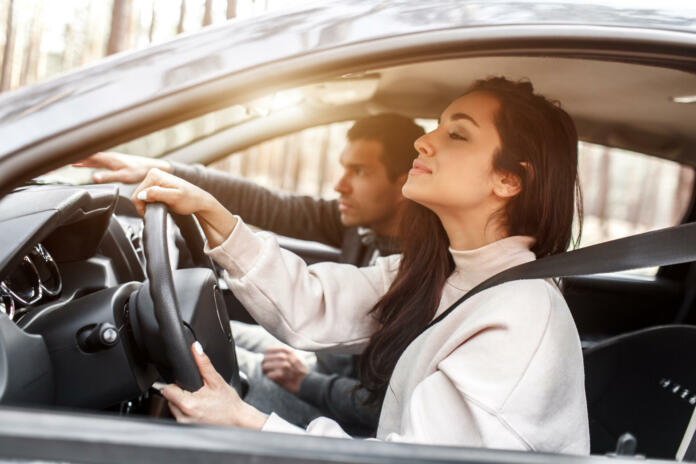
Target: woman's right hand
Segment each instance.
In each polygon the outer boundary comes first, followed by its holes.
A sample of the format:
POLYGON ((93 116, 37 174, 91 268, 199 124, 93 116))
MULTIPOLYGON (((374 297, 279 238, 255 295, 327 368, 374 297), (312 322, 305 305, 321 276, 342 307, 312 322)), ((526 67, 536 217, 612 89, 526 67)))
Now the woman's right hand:
POLYGON ((139 156, 129 155, 113 152, 99 152, 72 165, 75 167, 86 167, 98 169, 107 169, 110 171, 102 172, 98 172, 93 175, 93 179, 95 183, 119 182, 124 183, 136 183, 142 181, 145 177, 150 169, 156 168, 166 172, 171 172, 171 164, 164 160, 139 156))
POLYGON ((158 169, 151 169, 146 175, 144 180, 136 189, 132 197, 133 202, 139 214, 144 215, 146 202, 158 202, 165 203, 171 211, 183 215, 195 214, 208 240, 208 245, 211 249, 221 244, 232 232, 237 223, 237 218, 220 204, 212 195, 187 181, 158 169))

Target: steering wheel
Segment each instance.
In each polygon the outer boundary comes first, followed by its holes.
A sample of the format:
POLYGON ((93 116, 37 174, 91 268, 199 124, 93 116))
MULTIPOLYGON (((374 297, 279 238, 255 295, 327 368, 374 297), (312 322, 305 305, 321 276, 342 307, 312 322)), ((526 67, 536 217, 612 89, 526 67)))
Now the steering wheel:
POLYGON ((145 212, 143 238, 147 279, 141 288, 132 296, 129 304, 131 324, 137 344, 165 381, 174 382, 184 389, 194 391, 202 387, 203 383, 190 350, 191 344, 197 340, 201 343, 218 372, 241 393, 241 386, 238 367, 228 314, 211 259, 203 251, 203 238, 194 216, 171 215, 179 227, 197 267, 172 271, 167 246, 167 206, 161 203, 147 203, 145 212))

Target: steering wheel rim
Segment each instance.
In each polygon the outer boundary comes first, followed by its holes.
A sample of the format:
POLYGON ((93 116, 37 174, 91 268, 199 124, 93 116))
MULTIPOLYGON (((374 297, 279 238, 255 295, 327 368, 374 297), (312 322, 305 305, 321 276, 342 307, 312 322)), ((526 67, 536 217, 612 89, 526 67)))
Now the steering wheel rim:
MULTIPOLYGON (((160 327, 161 339, 166 357, 170 362, 172 373, 175 381, 180 387, 189 391, 196 391, 204 385, 191 352, 189 338, 193 339, 192 335, 188 337, 181 314, 175 288, 171 265, 167 248, 167 223, 168 207, 162 203, 147 203, 145 210, 143 236, 144 253, 146 258, 146 273, 148 278, 150 295, 152 299, 155 316, 160 327)), ((193 218, 189 216, 180 216, 180 218, 189 218, 193 223, 193 218)))

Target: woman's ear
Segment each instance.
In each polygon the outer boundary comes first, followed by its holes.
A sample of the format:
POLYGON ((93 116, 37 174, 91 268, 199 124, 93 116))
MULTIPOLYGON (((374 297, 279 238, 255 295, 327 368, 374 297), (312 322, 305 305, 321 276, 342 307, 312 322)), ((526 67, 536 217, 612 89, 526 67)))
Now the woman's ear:
POLYGON ((493 193, 500 198, 507 199, 514 197, 522 190, 522 182, 519 176, 507 171, 502 171, 495 174, 493 189, 493 193))

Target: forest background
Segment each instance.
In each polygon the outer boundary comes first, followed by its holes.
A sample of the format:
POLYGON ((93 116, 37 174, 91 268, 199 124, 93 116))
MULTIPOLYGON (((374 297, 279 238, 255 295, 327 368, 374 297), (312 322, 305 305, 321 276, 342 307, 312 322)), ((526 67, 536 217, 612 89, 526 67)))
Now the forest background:
MULTIPOLYGON (((146 47, 212 25, 290 8, 312 0, 0 0, 0 93, 39 83, 59 74, 90 64, 108 55, 146 47)), ((585 216, 582 245, 588 244, 678 223, 688 207, 694 176, 692 168, 641 154, 580 143, 580 177, 584 192, 585 216)), ((211 167, 242 176, 269 187, 289 192, 329 197, 337 197, 332 187, 342 172, 338 160, 350 121, 310 129, 272 140, 217 161, 211 167)), ((218 128, 251 117, 247 108, 240 113, 233 108, 173 127, 115 148, 124 152, 148 156, 160 156, 218 128)), ((437 123, 433 120, 418 120, 429 131, 437 123)), ((89 179, 89 173, 81 172, 83 179, 89 179)))

